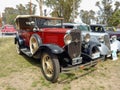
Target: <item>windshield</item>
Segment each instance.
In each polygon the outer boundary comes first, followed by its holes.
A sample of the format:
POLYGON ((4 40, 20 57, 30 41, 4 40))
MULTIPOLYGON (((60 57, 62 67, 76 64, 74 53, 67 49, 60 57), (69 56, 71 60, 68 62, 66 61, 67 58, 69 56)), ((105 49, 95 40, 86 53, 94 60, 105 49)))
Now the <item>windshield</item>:
POLYGON ((28 18, 19 18, 16 22, 17 29, 19 29, 23 30, 21 29, 26 30, 31 30, 35 27, 42 28, 51 28, 58 27, 56 28, 61 27, 62 27, 62 23, 63 19, 58 19, 52 18, 54 19, 50 18, 39 18, 35 17, 32 17, 28 18), (59 26, 55 25, 59 23, 59 26))
POLYGON ((101 26, 90 26, 93 33, 94 32, 105 32, 104 28, 101 26))
POLYGON ((6 28, 15 28, 12 26, 6 26, 6 28))
POLYGON ((51 20, 53 19, 36 19, 35 21, 37 26, 40 28, 45 28, 50 27, 48 28, 53 27, 51 28, 56 27, 62 27, 62 20, 56 19, 51 20), (59 22, 59 26, 57 25, 59 22))
POLYGON ((89 26, 85 25, 81 25, 76 28, 80 29, 82 31, 90 31, 90 30, 89 26))

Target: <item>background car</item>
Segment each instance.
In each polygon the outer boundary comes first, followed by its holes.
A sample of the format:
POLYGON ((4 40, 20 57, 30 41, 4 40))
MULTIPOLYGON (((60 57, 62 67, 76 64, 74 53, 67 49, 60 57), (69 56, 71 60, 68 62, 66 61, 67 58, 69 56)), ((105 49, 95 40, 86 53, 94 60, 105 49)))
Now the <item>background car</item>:
MULTIPOLYGON (((106 56, 110 56, 111 55, 110 44, 109 39, 108 37, 107 39, 108 35, 107 33, 102 34, 98 33, 90 32, 91 30, 89 25, 82 23, 63 23, 63 28, 67 28, 76 29, 74 28, 81 30, 82 32, 82 39, 84 42, 84 36, 85 38, 86 34, 90 34, 90 41, 88 43, 92 45, 90 46, 94 45, 98 45, 98 47, 100 51, 101 56, 105 57, 106 56), (102 43, 99 38, 100 37, 104 37, 105 36, 106 38, 104 42, 104 39, 102 43)), ((85 46, 84 44, 83 46, 85 46)))
POLYGON ((104 25, 98 24, 94 24, 90 25, 92 32, 106 33, 108 33, 111 39, 112 39, 112 36, 116 36, 117 40, 119 40, 120 42, 120 31, 116 29, 113 27, 108 27, 104 25))
POLYGON ((91 25, 90 24, 91 30, 91 32, 98 33, 100 34, 98 35, 103 35, 105 36, 103 36, 100 38, 98 38, 102 41, 105 41, 105 44, 110 47, 110 50, 113 51, 114 50, 120 52, 120 41, 117 40, 117 36, 119 36, 120 34, 118 33, 117 35, 116 33, 112 31, 112 32, 108 30, 105 30, 105 26, 103 25, 97 24, 93 25, 95 24, 91 25), (107 36, 105 35, 103 34, 109 34, 107 36), (107 43, 110 42, 110 44, 107 43), (108 40, 109 38, 109 42, 108 40))
POLYGON ((17 33, 17 32, 13 25, 4 25, 1 30, 2 35, 11 34, 12 34, 16 35, 17 33))

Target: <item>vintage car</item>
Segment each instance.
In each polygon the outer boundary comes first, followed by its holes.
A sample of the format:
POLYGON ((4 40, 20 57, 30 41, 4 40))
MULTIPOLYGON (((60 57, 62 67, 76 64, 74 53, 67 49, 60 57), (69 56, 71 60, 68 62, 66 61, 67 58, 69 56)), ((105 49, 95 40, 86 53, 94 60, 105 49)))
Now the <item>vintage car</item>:
POLYGON ((113 27, 107 27, 106 25, 98 24, 94 24, 90 25, 90 26, 93 32, 107 33, 108 33, 111 39, 115 36, 116 36, 117 40, 119 40, 120 42, 120 31, 119 31, 113 27), (113 37, 112 38, 112 36, 113 36, 113 37))
POLYGON ((114 27, 104 27, 104 30, 107 31, 105 32, 109 34, 112 39, 112 35, 113 37, 116 36, 116 39, 120 41, 120 30, 118 30, 114 27))
MULTIPOLYGON (((100 37, 104 36, 98 33, 96 33, 90 32, 90 28, 89 25, 88 25, 84 23, 63 23, 63 28, 68 28, 77 29, 82 31, 82 37, 83 39, 85 35, 88 34, 90 35, 90 41, 87 43, 90 45, 97 45, 98 49, 99 48, 101 56, 105 57, 103 58, 104 60, 106 56, 107 57, 109 57, 111 55, 110 44, 109 39, 107 39, 108 35, 106 33, 105 37, 106 37, 105 41, 106 43, 101 42, 100 39, 96 38, 97 37, 95 36, 100 37)), ((84 42, 84 39, 83 40, 84 42)), ((90 51, 90 48, 89 49, 90 51)))
POLYGON ((91 60, 86 60, 84 61, 81 56, 81 47, 82 43, 81 38, 81 32, 80 30, 72 29, 61 28, 63 20, 63 18, 49 17, 43 17, 32 15, 18 15, 15 20, 16 24, 16 27, 18 31, 18 33, 15 38, 16 49, 17 49, 18 54, 23 54, 23 53, 30 57, 32 57, 36 59, 40 59, 41 65, 41 69, 44 76, 47 80, 52 82, 56 82, 58 78, 60 72, 65 72, 75 68, 82 68, 85 66, 92 66, 96 65, 99 60, 100 62, 99 53, 99 52, 97 48, 93 48, 94 50, 93 56, 95 55, 94 53, 98 51, 97 56, 94 57, 97 59, 91 60), (61 23, 61 26, 56 26, 57 23, 61 23))
MULTIPOLYGON (((90 25, 90 28, 91 28, 91 32, 94 32, 95 33, 95 36, 99 37, 98 36, 101 36, 102 35, 101 41, 103 41, 104 38, 106 45, 109 46, 110 50, 112 51, 113 50, 117 51, 117 52, 120 52, 120 41, 117 40, 117 36, 120 36, 114 32, 112 32, 108 30, 105 30, 105 26, 103 25, 96 24, 96 25, 90 25), (106 42, 106 39, 109 39, 110 40, 110 45, 108 45, 108 41, 106 42), (99 35, 97 35, 96 33, 99 33, 99 35), (108 34, 108 35, 107 34, 108 34), (107 35, 107 36, 106 35, 107 35)), ((119 38, 119 37, 118 37, 119 38)))
POLYGON ((13 35, 17 34, 17 32, 13 25, 4 25, 1 30, 2 35, 9 34, 15 34, 13 35))

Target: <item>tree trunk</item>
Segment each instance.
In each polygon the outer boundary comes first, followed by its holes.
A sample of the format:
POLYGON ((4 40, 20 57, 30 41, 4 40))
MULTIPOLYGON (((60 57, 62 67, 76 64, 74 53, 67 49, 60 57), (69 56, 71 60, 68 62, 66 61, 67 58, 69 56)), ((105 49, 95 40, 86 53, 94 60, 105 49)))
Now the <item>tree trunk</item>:
POLYGON ((43 0, 39 0, 39 6, 40 12, 40 16, 43 16, 42 6, 43 4, 43 0))

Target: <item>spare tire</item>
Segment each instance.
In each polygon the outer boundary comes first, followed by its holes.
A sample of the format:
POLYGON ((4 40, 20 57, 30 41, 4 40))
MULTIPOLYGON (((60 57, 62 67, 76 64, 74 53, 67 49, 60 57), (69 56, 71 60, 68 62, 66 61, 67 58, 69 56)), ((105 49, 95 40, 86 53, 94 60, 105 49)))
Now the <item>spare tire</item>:
POLYGON ((40 39, 39 35, 35 34, 33 34, 30 39, 30 45, 29 43, 30 47, 30 52, 33 54, 37 51, 39 47, 42 43, 41 38, 40 39))

